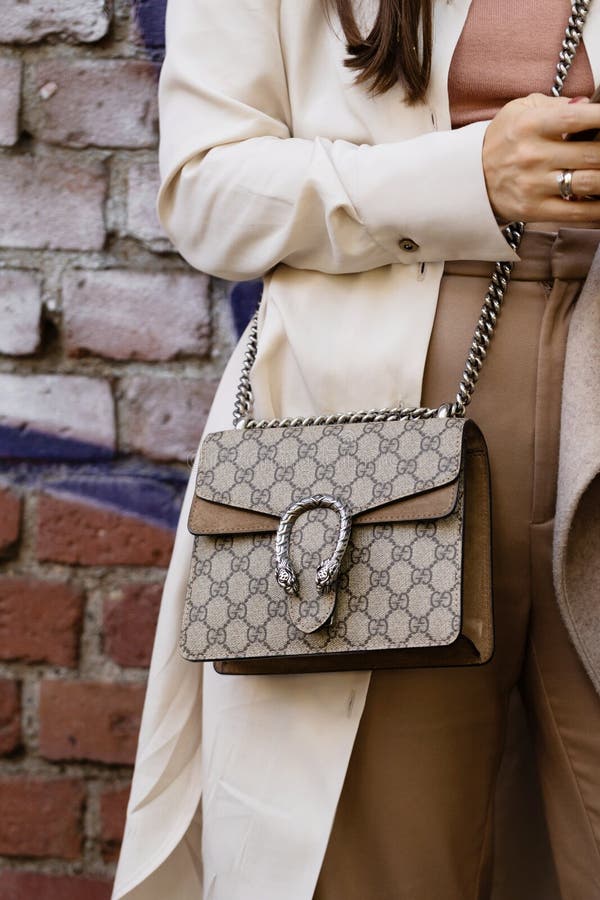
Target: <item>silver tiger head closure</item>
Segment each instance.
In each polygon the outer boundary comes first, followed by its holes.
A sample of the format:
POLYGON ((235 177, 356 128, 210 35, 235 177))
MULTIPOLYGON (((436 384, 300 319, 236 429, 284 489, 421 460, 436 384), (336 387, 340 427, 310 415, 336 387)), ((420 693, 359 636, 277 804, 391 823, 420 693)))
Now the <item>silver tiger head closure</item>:
POLYGON ((276 576, 278 582, 284 589, 288 595, 298 595, 299 591, 299 586, 298 579, 288 558, 281 561, 278 560, 276 576))
POLYGON ((302 514, 316 508, 328 508, 333 510, 339 515, 340 527, 337 543, 333 553, 318 566, 315 578, 316 585, 320 593, 327 593, 332 589, 337 579, 350 536, 352 523, 352 516, 342 502, 333 496, 320 494, 304 498, 289 505, 282 515, 276 538, 276 579, 288 595, 298 595, 299 591, 298 579, 290 560, 290 541, 292 528, 297 518, 302 514))
POLYGON ((318 566, 315 578, 316 584, 320 593, 326 593, 331 590, 337 578, 340 566, 334 562, 332 558, 330 558, 318 566))

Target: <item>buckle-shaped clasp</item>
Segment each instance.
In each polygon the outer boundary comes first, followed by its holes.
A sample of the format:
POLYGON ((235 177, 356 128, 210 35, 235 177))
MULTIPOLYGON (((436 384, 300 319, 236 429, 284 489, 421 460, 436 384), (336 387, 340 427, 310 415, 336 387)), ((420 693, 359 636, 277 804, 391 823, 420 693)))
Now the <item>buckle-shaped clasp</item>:
POLYGON ((326 593, 333 589, 339 573, 343 557, 346 551, 350 537, 352 525, 352 515, 340 500, 332 496, 320 494, 304 498, 289 505, 282 514, 276 538, 276 575, 277 581, 289 595, 298 595, 299 584, 290 559, 290 541, 292 529, 296 520, 301 514, 320 507, 332 509, 338 514, 340 521, 339 533, 335 548, 330 557, 320 563, 317 569, 315 580, 319 593, 326 593))

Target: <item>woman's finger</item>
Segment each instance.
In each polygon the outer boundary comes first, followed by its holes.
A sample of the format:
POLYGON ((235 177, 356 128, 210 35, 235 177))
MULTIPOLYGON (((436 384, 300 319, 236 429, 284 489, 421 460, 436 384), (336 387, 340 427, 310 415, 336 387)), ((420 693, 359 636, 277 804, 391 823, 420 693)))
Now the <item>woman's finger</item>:
POLYGON ((565 134, 572 134, 590 129, 600 129, 600 103, 592 103, 586 102, 574 103, 565 102, 539 106, 532 109, 529 115, 530 127, 541 136, 549 138, 557 138, 565 134))
POLYGON ((579 197, 595 196, 596 195, 600 197, 600 170, 574 170, 566 169, 564 170, 557 170, 549 173, 546 182, 547 196, 557 198, 562 198, 560 191, 559 179, 564 171, 571 171, 571 190, 574 196, 579 197))
POLYGON ((573 171, 571 178, 571 186, 573 194, 577 197, 585 197, 591 195, 600 197, 600 171, 596 170, 591 170, 579 169, 573 171))
POLYGON ((570 169, 574 170, 587 169, 600 169, 600 141, 576 142, 558 140, 545 142, 548 162, 549 166, 556 169, 570 169))
POLYGON ((550 222, 558 222, 568 225, 585 225, 591 227, 597 227, 600 222, 600 200, 581 200, 567 201, 558 196, 556 198, 551 197, 540 204, 533 214, 529 217, 529 221, 550 222))

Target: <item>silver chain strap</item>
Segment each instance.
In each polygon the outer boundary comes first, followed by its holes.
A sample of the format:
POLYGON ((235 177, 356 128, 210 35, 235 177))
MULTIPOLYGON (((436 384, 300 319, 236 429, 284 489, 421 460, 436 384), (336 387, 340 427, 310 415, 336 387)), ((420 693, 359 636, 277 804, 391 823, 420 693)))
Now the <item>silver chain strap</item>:
POLYGON ((556 73, 551 91, 552 95, 556 97, 560 96, 564 87, 564 82, 571 66, 582 38, 583 30, 592 0, 575 0, 571 9, 571 15, 568 21, 556 69, 556 73))
MULTIPOLYGON (((494 333, 510 281, 514 263, 497 261, 482 308, 454 402, 444 404, 437 408, 419 407, 397 407, 367 410, 325 416, 321 415, 267 420, 257 420, 250 418, 253 401, 250 373, 256 357, 258 342, 258 309, 252 320, 234 406, 233 427, 256 428, 321 425, 394 420, 407 418, 462 417, 470 403, 494 333)), ((561 96, 565 80, 581 42, 583 30, 592 0, 574 0, 562 44, 551 93, 556 97, 561 96)), ((508 225, 502 232, 513 251, 518 250, 525 228, 525 222, 516 222, 508 225)))

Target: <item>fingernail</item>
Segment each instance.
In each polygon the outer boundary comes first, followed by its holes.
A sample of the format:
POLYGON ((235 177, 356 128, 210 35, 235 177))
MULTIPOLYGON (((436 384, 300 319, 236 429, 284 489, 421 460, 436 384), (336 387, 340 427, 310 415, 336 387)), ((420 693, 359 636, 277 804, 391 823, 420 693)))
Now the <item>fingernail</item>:
POLYGON ((573 98, 572 98, 568 101, 570 104, 580 102, 580 101, 588 99, 587 97, 583 96, 578 96, 573 98))

